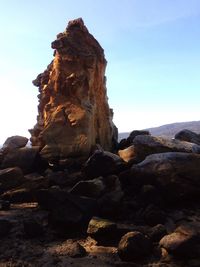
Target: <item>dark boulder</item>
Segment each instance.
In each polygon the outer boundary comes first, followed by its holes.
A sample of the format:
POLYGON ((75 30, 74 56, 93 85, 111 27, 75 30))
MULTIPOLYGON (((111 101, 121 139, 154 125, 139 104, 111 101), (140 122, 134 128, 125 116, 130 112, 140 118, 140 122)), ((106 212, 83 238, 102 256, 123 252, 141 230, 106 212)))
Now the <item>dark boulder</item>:
POLYGON ((129 135, 128 137, 121 140, 118 145, 118 151, 119 149, 122 150, 132 145, 134 138, 139 135, 150 135, 149 131, 143 130, 133 130, 129 135))
POLYGON ((10 167, 17 167, 21 168, 24 174, 32 172, 39 168, 40 162, 39 164, 40 159, 39 152, 39 148, 37 147, 25 147, 21 148, 13 149, 6 152, 3 156, 3 157, 0 168, 3 169, 10 167))
POLYGON ((165 226, 162 224, 158 224, 153 227, 151 228, 150 229, 147 234, 148 234, 148 236, 152 242, 156 242, 160 241, 160 239, 166 235, 167 235, 167 231, 165 226))
POLYGON ((4 193, 1 197, 6 201, 8 201, 12 203, 21 203, 30 202, 34 202, 35 200, 34 196, 31 190, 26 188, 19 188, 21 189, 16 189, 10 190, 4 193))
POLYGON ((175 135, 175 139, 182 140, 180 141, 185 141, 193 143, 200 145, 200 134, 198 134, 187 129, 185 129, 179 132, 175 135))
POLYGON ((104 151, 97 151, 88 159, 83 168, 83 172, 84 172, 87 178, 95 178, 100 176, 104 176, 117 173, 123 169, 125 165, 125 162, 117 155, 110 152, 104 151))
POLYGON ((181 141, 176 139, 172 139, 161 137, 156 137, 148 135, 139 135, 134 138, 133 142, 134 154, 135 154, 134 159, 138 161, 141 161, 145 159, 148 155, 167 152, 179 152, 196 153, 200 153, 200 146, 196 144, 190 143, 185 141, 181 141))
POLYGON ((136 232, 130 232, 124 235, 121 239, 118 246, 118 254, 122 261, 129 261, 140 260, 149 255, 151 255, 150 254, 152 250, 152 244, 148 237, 143 234, 139 232, 135 231, 136 232))
POLYGON ((160 246, 164 248, 171 254, 182 258, 195 256, 198 252, 200 244, 200 238, 199 233, 196 232, 195 229, 185 226, 179 226, 174 232, 170 234, 163 237, 160 241, 160 246))
POLYGON ((2 150, 8 150, 20 148, 25 147, 28 142, 28 138, 21 136, 16 136, 18 135, 7 138, 3 145, 2 150))
POLYGON ((192 153, 170 152, 166 153, 155 154, 148 156, 145 160, 138 164, 133 165, 131 169, 131 176, 129 173, 129 181, 130 183, 132 178, 132 185, 140 180, 140 184, 148 184, 155 185, 162 195, 162 197, 165 201, 170 202, 180 201, 184 199, 193 199, 199 196, 200 192, 200 167, 200 155, 192 153))
POLYGON ((59 231, 68 234, 74 234, 82 231, 86 231, 89 222, 92 217, 97 213, 98 209, 96 201, 94 199, 90 198, 76 196, 58 188, 52 188, 48 189, 42 189, 37 192, 36 195, 37 200, 41 208, 45 209, 49 211, 49 221, 51 225, 59 231))
POLYGON ((137 215, 138 219, 140 219, 150 226, 154 226, 158 224, 162 224, 165 223, 166 217, 166 215, 164 211, 160 208, 152 204, 149 205, 143 209, 140 210, 137 215))
POLYGON ((1 170, 0 171, 0 193, 2 193, 8 190, 16 187, 20 185, 24 182, 25 182, 25 179, 22 172, 20 168, 16 167, 12 167, 14 168, 8 168, 1 170))
POLYGON ((111 175, 104 177, 104 181, 105 187, 104 193, 98 199, 99 211, 101 215, 101 216, 110 217, 108 218, 114 217, 119 215, 120 211, 119 206, 121 205, 121 201, 124 195, 124 193, 121 187, 121 184, 117 175, 111 175))
POLYGON ((70 191, 70 193, 81 196, 91 197, 93 198, 97 198, 101 196, 105 191, 105 187, 106 189, 104 182, 103 177, 99 177, 91 180, 81 181, 76 184, 70 191))
POLYGON ((99 246, 101 244, 107 245, 111 243, 112 243, 116 236, 117 228, 117 224, 109 220, 96 217, 93 217, 90 221, 88 226, 87 233, 98 242, 99 246))

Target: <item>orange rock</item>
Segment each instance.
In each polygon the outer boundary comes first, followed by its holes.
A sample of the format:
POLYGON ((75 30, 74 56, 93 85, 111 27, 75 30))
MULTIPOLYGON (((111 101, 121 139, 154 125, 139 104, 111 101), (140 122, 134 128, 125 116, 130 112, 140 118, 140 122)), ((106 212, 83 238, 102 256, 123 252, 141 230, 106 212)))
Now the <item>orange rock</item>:
POLYGON ((106 150, 112 150, 113 146, 113 142, 117 139, 117 129, 112 121, 113 113, 108 104, 106 89, 106 79, 105 75, 106 61, 104 55, 104 51, 97 41, 88 31, 84 24, 83 20, 81 18, 69 22, 66 31, 57 35, 57 39, 52 44, 52 48, 56 50, 54 53, 55 58, 43 73, 39 75, 32 83, 39 88, 39 99, 37 123, 34 128, 30 130, 32 146, 38 145, 42 148, 41 153, 46 158, 58 157, 63 158, 67 157, 86 156, 90 153, 91 147, 98 143, 106 150))

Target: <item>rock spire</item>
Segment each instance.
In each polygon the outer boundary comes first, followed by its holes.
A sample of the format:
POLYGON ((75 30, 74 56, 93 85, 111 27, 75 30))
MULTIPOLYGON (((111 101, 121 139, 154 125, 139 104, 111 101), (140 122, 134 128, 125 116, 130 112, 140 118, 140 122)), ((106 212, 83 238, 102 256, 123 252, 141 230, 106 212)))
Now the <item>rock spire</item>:
POLYGON ((104 51, 98 42, 89 32, 84 24, 83 20, 80 18, 69 22, 67 28, 63 33, 59 33, 56 40, 50 45, 54 49, 54 59, 43 73, 39 74, 33 82, 35 86, 39 87, 39 99, 37 123, 30 131, 31 135, 31 141, 33 146, 38 145, 41 147, 41 154, 46 158, 60 157, 61 158, 81 156, 87 156, 94 145, 99 144, 106 150, 112 150, 114 142, 117 138, 117 129, 112 121, 113 114, 112 109, 109 108, 106 89, 106 78, 105 76, 106 60, 104 56, 104 51))

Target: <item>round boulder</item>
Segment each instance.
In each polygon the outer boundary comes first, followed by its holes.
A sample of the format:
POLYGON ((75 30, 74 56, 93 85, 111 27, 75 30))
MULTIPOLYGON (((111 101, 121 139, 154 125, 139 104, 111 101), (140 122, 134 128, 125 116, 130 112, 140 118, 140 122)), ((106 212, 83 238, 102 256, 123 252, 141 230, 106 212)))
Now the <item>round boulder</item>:
POLYGON ((147 256, 151 253, 152 249, 152 244, 148 237, 141 233, 137 231, 133 231, 135 232, 129 232, 122 237, 119 243, 118 248, 118 254, 121 260, 126 261, 132 261, 141 259, 146 256, 147 256))

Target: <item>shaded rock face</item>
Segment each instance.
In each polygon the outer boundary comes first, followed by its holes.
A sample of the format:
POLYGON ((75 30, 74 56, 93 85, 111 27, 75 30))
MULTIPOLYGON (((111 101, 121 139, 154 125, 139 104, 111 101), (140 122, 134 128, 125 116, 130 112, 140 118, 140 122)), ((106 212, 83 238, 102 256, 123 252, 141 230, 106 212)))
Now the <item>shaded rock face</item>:
POLYGON ((200 134, 198 134, 187 129, 185 129, 179 132, 175 135, 175 139, 182 140, 180 141, 185 141, 193 143, 200 145, 200 134))
POLYGON ((104 51, 96 40, 87 30, 82 19, 78 19, 69 22, 66 31, 57 35, 57 39, 52 44, 52 48, 55 50, 54 54, 55 58, 43 73, 39 74, 33 84, 38 87, 40 94, 38 95, 39 101, 37 123, 34 128, 30 132, 32 145, 42 147, 41 153, 45 158, 49 158, 60 157, 60 158, 81 156, 87 156, 94 145, 98 143, 106 150, 111 150, 113 146, 114 140, 117 140, 117 130, 112 121, 113 113, 108 104, 106 90, 106 80, 105 75, 106 61, 104 55, 104 51))

